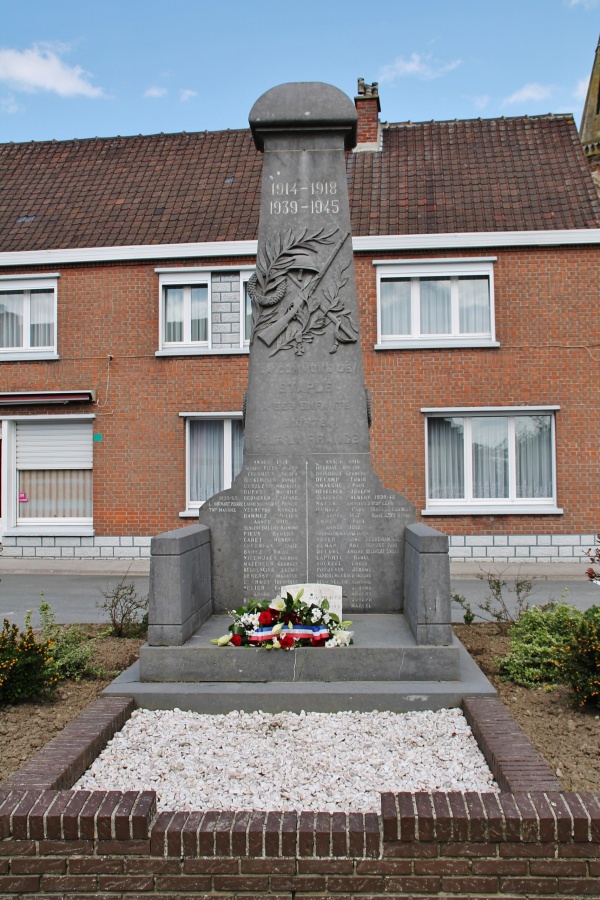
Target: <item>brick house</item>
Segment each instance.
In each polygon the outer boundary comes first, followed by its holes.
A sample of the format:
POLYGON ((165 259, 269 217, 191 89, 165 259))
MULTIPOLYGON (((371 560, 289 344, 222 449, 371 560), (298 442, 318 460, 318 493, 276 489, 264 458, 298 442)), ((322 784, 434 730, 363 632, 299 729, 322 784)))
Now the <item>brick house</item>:
MULTIPOLYGON (((1 533, 4 556, 133 557, 148 555, 151 535, 190 523, 206 497, 232 483, 244 452, 241 415, 250 337, 246 287, 255 260, 262 159, 247 130, 1 145, 0 150, 0 337, 1 533)), ((347 158, 364 366, 373 409, 371 439, 374 467, 386 486, 406 494, 426 522, 449 535, 454 559, 578 560, 600 527, 600 344, 597 311, 600 282, 600 205, 571 115, 416 123, 380 124, 378 88, 360 82, 358 95, 359 145, 347 158)))

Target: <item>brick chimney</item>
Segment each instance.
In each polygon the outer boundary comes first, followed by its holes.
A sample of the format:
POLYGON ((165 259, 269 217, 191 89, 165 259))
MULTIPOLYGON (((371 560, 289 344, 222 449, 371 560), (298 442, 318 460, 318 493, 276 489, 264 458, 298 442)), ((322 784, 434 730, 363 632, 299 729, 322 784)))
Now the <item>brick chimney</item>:
POLYGON ((366 84, 363 78, 359 78, 357 94, 355 101, 358 117, 357 145, 354 152, 380 150, 380 131, 379 114, 381 110, 378 91, 378 83, 366 84))

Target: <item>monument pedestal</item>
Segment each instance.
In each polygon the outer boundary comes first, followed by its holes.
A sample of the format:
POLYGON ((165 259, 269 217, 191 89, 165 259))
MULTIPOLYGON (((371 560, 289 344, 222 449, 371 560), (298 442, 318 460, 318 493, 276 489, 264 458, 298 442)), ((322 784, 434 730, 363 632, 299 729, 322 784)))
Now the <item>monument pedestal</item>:
POLYGON ((231 619, 224 616, 212 616, 182 647, 142 647, 139 661, 120 676, 105 690, 104 694, 132 696, 140 707, 151 709, 181 709, 214 714, 239 710, 247 712, 315 711, 320 712, 389 710, 396 712, 437 709, 460 705, 465 696, 495 696, 496 692, 457 639, 448 646, 418 645, 403 614, 361 614, 353 617, 354 645, 346 648, 301 648, 291 651, 269 651, 250 648, 217 647, 209 641, 226 633, 231 619))

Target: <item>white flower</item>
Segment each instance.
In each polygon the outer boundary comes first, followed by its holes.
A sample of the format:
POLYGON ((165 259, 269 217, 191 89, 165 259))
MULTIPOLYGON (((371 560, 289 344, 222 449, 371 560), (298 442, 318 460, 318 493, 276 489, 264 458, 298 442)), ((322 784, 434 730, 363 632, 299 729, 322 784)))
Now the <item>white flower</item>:
POLYGON ((335 639, 338 641, 338 646, 348 646, 352 638, 354 633, 349 631, 335 631, 334 634, 335 639))
POLYGON ((273 648, 276 649, 280 649, 281 645, 279 641, 276 639, 274 639, 272 643, 273 648))
POLYGON ((269 604, 269 608, 275 610, 279 612, 283 611, 285 608, 285 602, 283 598, 279 597, 273 599, 269 604))
POLYGON ((329 624, 331 620, 331 618, 326 612, 323 616, 323 621, 325 624, 329 624))
POLYGON ((316 607, 312 610, 311 615, 311 619, 313 623, 317 623, 322 617, 322 611, 318 608, 316 607))
POLYGON ((275 635, 279 635, 282 630, 284 626, 284 623, 279 623, 275 625, 274 625, 272 629, 272 633, 275 635))

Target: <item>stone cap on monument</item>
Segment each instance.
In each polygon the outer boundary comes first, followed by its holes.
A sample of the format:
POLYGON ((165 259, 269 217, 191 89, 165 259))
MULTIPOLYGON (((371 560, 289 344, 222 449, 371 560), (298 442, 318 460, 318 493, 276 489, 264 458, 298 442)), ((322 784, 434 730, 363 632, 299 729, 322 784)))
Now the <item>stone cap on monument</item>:
POLYGON ((249 115, 249 121, 255 144, 259 150, 264 150, 264 133, 282 131, 341 131, 345 133, 345 150, 351 150, 357 143, 357 112, 352 102, 346 94, 338 88, 330 84, 318 82, 293 82, 279 85, 265 92, 255 103, 249 115))

